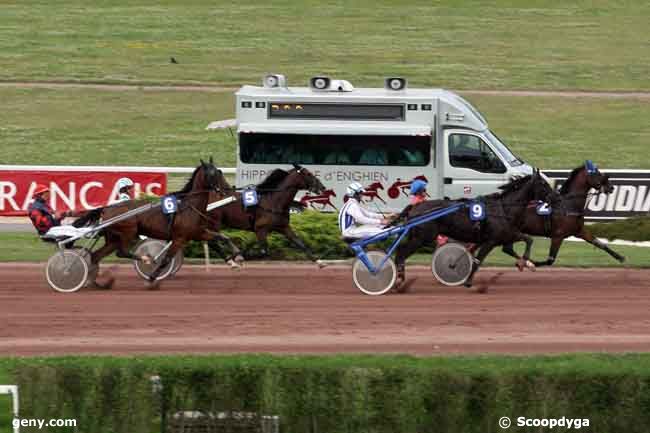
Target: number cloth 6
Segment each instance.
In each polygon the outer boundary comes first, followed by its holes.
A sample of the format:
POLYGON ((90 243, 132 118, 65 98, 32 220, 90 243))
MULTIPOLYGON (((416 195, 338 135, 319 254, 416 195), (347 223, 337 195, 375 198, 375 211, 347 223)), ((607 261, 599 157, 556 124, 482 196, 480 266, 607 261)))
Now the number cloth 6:
POLYGON ((164 214, 172 214, 177 212, 177 201, 176 197, 172 195, 169 195, 162 198, 162 210, 164 214))

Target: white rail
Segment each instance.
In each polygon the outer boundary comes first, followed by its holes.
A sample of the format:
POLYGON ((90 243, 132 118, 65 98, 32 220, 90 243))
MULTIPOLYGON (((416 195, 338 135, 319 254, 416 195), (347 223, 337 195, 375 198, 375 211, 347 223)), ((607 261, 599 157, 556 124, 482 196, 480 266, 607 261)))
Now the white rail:
MULTIPOLYGON (((0 165, 0 171, 70 171, 93 172, 139 172, 162 173, 192 173, 196 167, 167 167, 125 166, 58 166, 36 165, 0 165)), ((225 174, 236 174, 236 168, 232 167, 217 167, 225 174)))

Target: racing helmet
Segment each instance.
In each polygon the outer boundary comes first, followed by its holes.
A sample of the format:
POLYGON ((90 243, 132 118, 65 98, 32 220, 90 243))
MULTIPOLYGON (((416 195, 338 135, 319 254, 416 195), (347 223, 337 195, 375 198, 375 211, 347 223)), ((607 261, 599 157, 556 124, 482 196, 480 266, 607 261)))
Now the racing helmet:
POLYGON ((415 195, 419 193, 424 192, 427 186, 427 182, 424 182, 426 181, 420 179, 416 179, 411 183, 410 188, 410 193, 411 195, 415 195))
POLYGON ((357 194, 359 194, 365 191, 365 190, 362 185, 358 182, 351 182, 353 183, 349 184, 346 190, 346 194, 349 196, 353 196, 357 194))
POLYGON ((50 190, 48 186, 38 183, 40 184, 37 184, 35 189, 33 193, 33 195, 39 195, 50 190))
POLYGON ((134 185, 133 181, 129 178, 128 177, 124 177, 119 179, 117 183, 118 187, 118 191, 120 191, 124 188, 131 187, 135 186, 134 185))

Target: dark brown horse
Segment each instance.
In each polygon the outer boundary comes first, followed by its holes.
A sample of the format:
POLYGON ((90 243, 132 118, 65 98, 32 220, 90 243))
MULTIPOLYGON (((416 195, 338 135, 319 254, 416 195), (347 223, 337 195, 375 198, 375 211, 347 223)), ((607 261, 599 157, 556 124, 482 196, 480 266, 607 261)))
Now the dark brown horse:
MULTIPOLYGON (((576 236, 605 251, 620 262, 625 262, 625 257, 614 251, 594 237, 584 225, 585 208, 592 189, 600 193, 607 194, 613 192, 613 187, 609 182, 608 176, 601 173, 591 161, 587 161, 583 165, 574 169, 563 184, 558 194, 552 194, 550 202, 551 215, 545 216, 538 215, 536 204, 529 206, 525 214, 522 230, 526 234, 552 238, 548 257, 546 261, 533 261, 535 266, 550 266, 555 262, 558 253, 564 239, 570 236, 576 236)), ((518 258, 512 244, 504 246, 503 251, 512 256, 518 258)))
MULTIPOLYGON (((305 253, 309 259, 321 265, 320 261, 316 258, 311 250, 296 234, 290 227, 290 209, 294 203, 295 196, 299 190, 306 190, 314 194, 322 194, 325 190, 324 185, 308 169, 294 164, 294 168, 288 171, 277 169, 271 172, 255 189, 260 200, 256 206, 244 207, 242 199, 242 193, 236 193, 237 201, 225 206, 213 210, 209 213, 212 229, 218 231, 225 227, 255 232, 260 251, 255 257, 268 256, 268 249, 267 236, 272 232, 277 232, 282 234, 293 244, 305 253)), ((223 258, 224 254, 217 241, 210 244, 223 258)), ((211 202, 222 197, 217 194, 213 194, 211 202)))
POLYGON ((202 161, 194 171, 184 188, 173 194, 177 201, 177 211, 170 216, 163 213, 162 206, 154 206, 146 201, 138 200, 129 201, 91 211, 85 218, 87 223, 98 222, 100 218, 104 221, 143 206, 152 206, 149 210, 106 227, 102 232, 105 239, 105 245, 93 252, 91 258, 91 263, 96 266, 105 257, 115 251, 118 257, 149 261, 151 257, 136 257, 129 251, 138 234, 157 239, 167 239, 173 241, 160 265, 151 275, 149 281, 149 288, 158 288, 156 278, 178 251, 190 240, 208 240, 218 239, 224 241, 228 240, 225 236, 208 229, 208 219, 206 212, 210 192, 225 190, 229 187, 221 171, 214 166, 211 157, 208 163, 202 161))
MULTIPOLYGON (((542 178, 536 169, 535 174, 515 179, 500 187, 501 192, 482 197, 486 215, 485 220, 479 223, 472 221, 467 208, 462 210, 414 227, 410 232, 407 242, 401 243, 396 252, 396 262, 398 270, 398 291, 403 291, 409 286, 405 284, 405 260, 422 245, 434 243, 439 233, 459 241, 479 245, 470 275, 464 285, 470 288, 475 273, 487 255, 497 246, 527 239, 527 248, 524 258, 528 257, 532 240, 521 232, 524 214, 528 203, 533 200, 545 200, 552 192, 550 185, 542 178)), ((406 215, 407 220, 437 209, 446 207, 459 203, 470 203, 464 200, 436 200, 426 201, 405 209, 401 216, 406 215)))

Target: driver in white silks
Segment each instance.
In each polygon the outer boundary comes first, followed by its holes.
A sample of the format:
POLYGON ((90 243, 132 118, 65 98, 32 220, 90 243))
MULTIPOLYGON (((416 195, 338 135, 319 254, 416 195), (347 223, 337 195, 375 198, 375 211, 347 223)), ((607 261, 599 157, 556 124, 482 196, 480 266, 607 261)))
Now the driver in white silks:
POLYGON ((118 202, 128 201, 134 199, 133 187, 134 189, 134 182, 130 178, 126 177, 122 177, 117 181, 118 187, 118 202))
POLYGON ((368 210, 361 203, 362 194, 365 190, 359 182, 353 182, 347 188, 346 194, 349 198, 340 210, 338 220, 341 233, 344 238, 352 238, 356 239, 368 237, 376 234, 384 230, 384 226, 388 224, 391 220, 382 214, 368 210))

